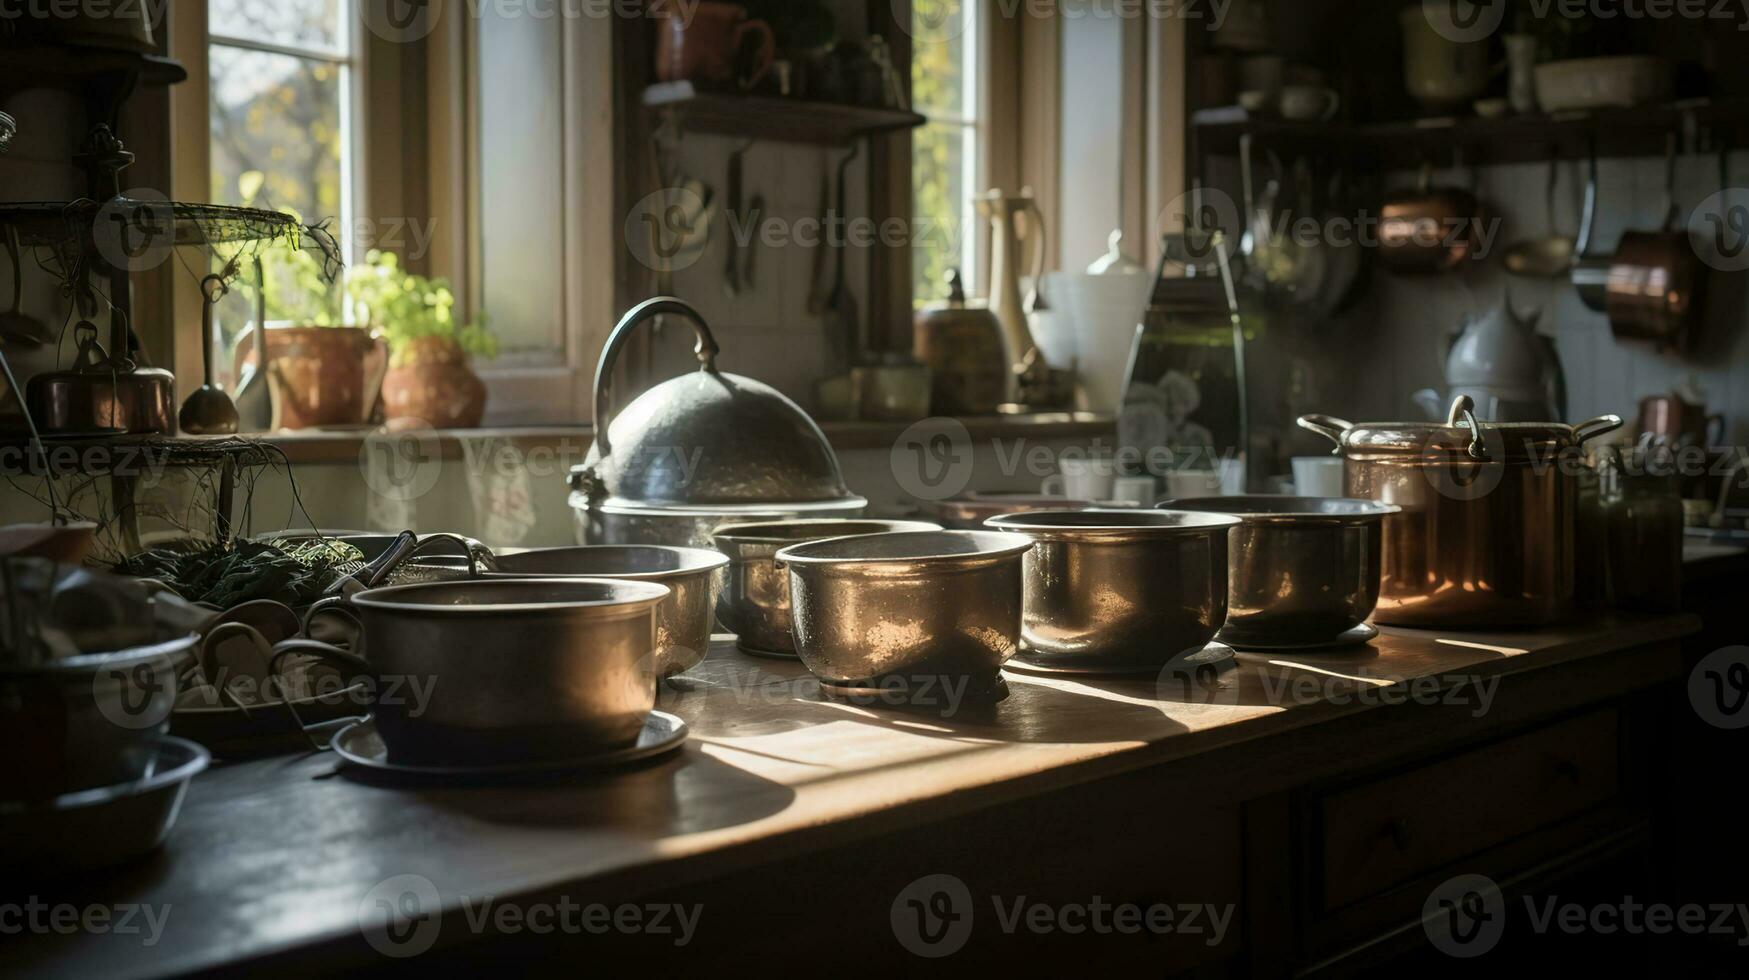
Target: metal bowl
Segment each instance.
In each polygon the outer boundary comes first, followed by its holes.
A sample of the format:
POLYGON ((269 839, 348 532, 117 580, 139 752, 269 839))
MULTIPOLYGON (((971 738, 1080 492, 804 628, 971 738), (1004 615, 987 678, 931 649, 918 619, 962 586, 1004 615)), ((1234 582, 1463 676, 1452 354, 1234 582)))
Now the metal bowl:
POLYGON ((731 560, 726 585, 717 597, 716 612, 720 625, 736 634, 740 649, 762 655, 792 658, 796 656, 791 627, 791 611, 788 573, 777 568, 774 558, 778 550, 796 544, 844 536, 941 530, 940 526, 931 522, 895 520, 797 520, 723 525, 712 535, 717 548, 731 560))
POLYGON ((363 675, 375 683, 374 718, 393 761, 444 764, 529 762, 632 744, 655 704, 656 609, 670 591, 656 582, 554 577, 430 583, 370 589, 331 602, 351 608, 363 626, 361 642, 350 652, 310 639, 289 639, 274 646, 274 667, 289 654, 310 654, 351 676, 363 675))
POLYGON ((702 549, 646 545, 595 545, 546 548, 495 557, 497 571, 485 573, 487 578, 582 577, 653 582, 669 587, 670 595, 657 607, 657 671, 663 678, 688 670, 702 661, 708 651, 721 571, 730 561, 720 552, 702 549))
POLYGON ((1365 621, 1373 612, 1380 594, 1382 525, 1386 516, 1400 512, 1400 507, 1368 500, 1274 496, 1239 496, 1176 500, 1163 505, 1186 511, 1232 515, 1244 523, 1233 532, 1228 621, 1217 638, 1233 645, 1313 644, 1337 638, 1365 621))
POLYGON ((789 572, 795 649, 806 667, 833 692, 921 692, 936 681, 954 691, 995 689, 1002 665, 1017 649, 1021 616, 1021 558, 1033 545, 1028 537, 987 531, 932 531, 841 537, 790 546, 777 552, 776 561, 789 572))
POLYGON ((2 799, 39 800, 140 778, 157 751, 155 746, 167 730, 181 669, 191 661, 200 636, 193 634, 113 652, 81 654, 35 665, 0 665, 0 740, 16 758, 0 791, 2 799))
POLYGON ((1158 672, 1178 658, 1205 648, 1227 619, 1228 531, 1239 524, 1238 518, 1160 510, 1096 510, 1088 511, 1042 511, 995 517, 989 527, 1025 534, 1038 543, 1025 561, 1025 607, 1022 660, 1042 668, 1123 673, 1158 672))
POLYGON ((127 780, 35 802, 0 802, 0 838, 8 843, 0 853, 0 866, 37 869, 56 876, 115 865, 146 854, 160 845, 174 823, 190 780, 209 765, 211 755, 198 744, 165 735, 150 742, 148 758, 139 771, 127 780))

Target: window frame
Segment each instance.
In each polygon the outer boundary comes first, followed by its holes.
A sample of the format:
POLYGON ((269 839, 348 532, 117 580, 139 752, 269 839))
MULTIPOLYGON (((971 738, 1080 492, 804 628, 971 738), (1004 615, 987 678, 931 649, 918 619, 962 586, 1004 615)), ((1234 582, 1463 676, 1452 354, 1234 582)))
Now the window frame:
MULTIPOLYGON (((992 19, 999 15, 1000 5, 986 0, 962 0, 970 5, 967 56, 964 60, 960 114, 935 113, 929 107, 913 104, 913 110, 926 119, 921 129, 936 126, 957 128, 963 137, 969 132, 970 160, 962 162, 961 179, 965 197, 960 203, 960 240, 958 260, 953 265, 960 269, 963 288, 968 295, 982 295, 987 289, 988 277, 985 273, 987 242, 979 227, 973 199, 990 185, 992 91, 1014 79, 991 79, 990 45, 993 38, 992 19)), ((925 304, 921 298, 912 294, 912 307, 919 308, 925 304)), ((910 174, 910 185, 915 196, 916 173, 910 174)))
MULTIPOLYGON (((372 243, 358 241, 361 216, 368 214, 369 144, 366 134, 367 102, 365 95, 369 88, 367 31, 362 30, 359 4, 367 0, 339 0, 339 49, 300 45, 290 45, 215 33, 210 29, 210 0, 196 0, 204 41, 200 55, 200 70, 210 106, 211 65, 210 52, 216 46, 324 62, 340 68, 340 214, 333 216, 337 226, 335 235, 348 266, 360 261, 372 243)), ((206 126, 208 153, 205 163, 209 189, 212 162, 209 107, 206 126)), ((353 312, 348 304, 342 304, 343 315, 349 323, 353 312)), ((320 220, 324 215, 310 215, 306 220, 320 220)), ((199 198, 204 201, 210 197, 210 189, 199 198)))

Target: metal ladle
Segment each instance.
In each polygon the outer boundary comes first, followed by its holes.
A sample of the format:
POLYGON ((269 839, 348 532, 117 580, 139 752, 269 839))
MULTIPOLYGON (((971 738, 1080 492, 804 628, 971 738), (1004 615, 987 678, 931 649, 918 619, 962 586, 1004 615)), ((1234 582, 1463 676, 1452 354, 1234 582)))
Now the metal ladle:
POLYGON ((37 318, 21 312, 22 286, 22 270, 21 251, 17 229, 9 226, 6 231, 6 244, 9 252, 13 277, 13 296, 10 310, 0 314, 0 340, 37 346, 42 344, 49 331, 37 318))
POLYGON ((1576 250, 1575 239, 1555 232, 1554 203, 1558 180, 1558 171, 1555 158, 1551 155, 1549 163, 1547 194, 1545 204, 1548 232, 1545 236, 1516 242, 1509 246, 1504 255, 1504 264, 1507 271, 1516 276, 1551 279, 1566 276, 1573 267, 1576 250))
POLYGON ((200 280, 203 297, 202 328, 202 344, 204 384, 187 398, 178 414, 178 424, 184 433, 193 435, 234 434, 239 430, 239 415, 231 397, 214 384, 213 327, 213 310, 217 302, 228 291, 223 277, 211 273, 200 280))

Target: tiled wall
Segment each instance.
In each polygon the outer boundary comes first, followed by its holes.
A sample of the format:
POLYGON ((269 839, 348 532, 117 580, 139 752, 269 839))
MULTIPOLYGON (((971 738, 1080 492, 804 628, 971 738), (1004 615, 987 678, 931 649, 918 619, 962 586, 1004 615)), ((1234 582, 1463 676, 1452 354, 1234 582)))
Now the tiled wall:
MULTIPOLYGON (((730 298, 723 290, 725 258, 737 239, 728 215, 727 170, 729 155, 745 141, 732 138, 688 135, 680 150, 682 171, 711 184, 718 212, 704 253, 693 265, 674 273, 674 293, 696 306, 710 325, 722 349, 718 364, 725 371, 751 376, 772 385, 804 406, 812 406, 814 382, 826 374, 825 319, 806 312, 816 250, 797 241, 816 242, 822 183, 828 188, 828 204, 836 209, 837 168, 848 149, 755 142, 744 154, 742 203, 748 207, 756 193, 765 196, 764 224, 770 224, 776 245, 763 242, 760 230, 746 225, 747 249, 755 252, 755 285, 730 298)), ((656 346, 651 381, 696 368, 690 331, 671 328, 656 346)), ((870 304, 868 288, 869 248, 851 246, 845 256, 847 280, 865 328, 870 304)), ((847 210, 853 218, 866 215, 868 176, 866 145, 847 170, 847 210)), ((820 289, 830 289, 834 257, 827 251, 820 289)))

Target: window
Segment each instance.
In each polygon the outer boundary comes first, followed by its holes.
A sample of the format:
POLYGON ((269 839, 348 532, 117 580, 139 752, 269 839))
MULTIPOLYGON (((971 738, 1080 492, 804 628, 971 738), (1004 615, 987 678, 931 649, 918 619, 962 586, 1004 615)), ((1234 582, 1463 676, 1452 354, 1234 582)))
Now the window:
POLYGON ((917 225, 912 266, 914 301, 920 306, 946 296, 945 275, 950 268, 959 267, 969 292, 973 289, 976 265, 972 195, 978 186, 980 133, 979 48, 979 0, 917 0, 913 8, 912 99, 915 110, 926 117, 927 123, 913 134, 913 210, 917 225))
MULTIPOLYGON (((356 259, 350 232, 354 224, 357 144, 354 133, 357 62, 353 0, 207 0, 211 201, 294 212, 306 223, 332 218, 331 230, 340 241, 343 254, 356 259)), ((341 316, 339 290, 320 288, 306 268, 287 262, 270 263, 267 319, 307 320, 341 316)), ((244 268, 239 279, 247 288, 234 288, 216 313, 222 377, 231 382, 232 350, 242 329, 255 321, 256 285, 253 268, 244 268)), ((214 262, 223 263, 229 255, 217 255, 214 262)))

